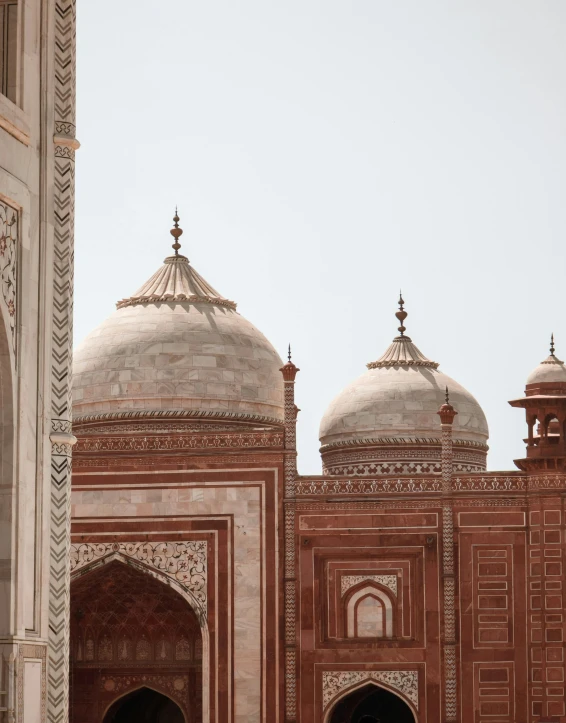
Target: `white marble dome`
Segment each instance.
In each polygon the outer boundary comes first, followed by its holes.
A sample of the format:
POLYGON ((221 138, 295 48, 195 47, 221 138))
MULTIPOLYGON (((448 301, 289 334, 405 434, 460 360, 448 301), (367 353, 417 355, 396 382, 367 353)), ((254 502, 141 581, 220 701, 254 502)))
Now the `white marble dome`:
POLYGON ((320 440, 322 445, 375 438, 394 438, 397 442, 405 438, 409 440, 438 438, 440 434, 440 422, 437 412, 445 400, 445 389, 449 388, 450 402, 458 412, 453 425, 453 439, 484 443, 488 440, 488 425, 482 409, 474 396, 447 375, 432 367, 414 366, 401 363, 395 366, 371 368, 350 384, 331 402, 322 419, 320 427, 320 440))
POLYGON ((544 383, 566 383, 566 368, 563 361, 557 358, 554 353, 554 338, 552 334, 551 340, 550 355, 531 372, 527 379, 526 385, 544 383))
POLYGON ((380 359, 367 365, 368 370, 339 393, 330 404, 321 421, 319 434, 324 473, 348 475, 413 474, 439 474, 441 470, 441 426, 438 410, 444 402, 448 388, 451 403, 457 412, 453 425, 454 457, 455 470, 464 473, 485 471, 488 434, 487 422, 481 406, 470 392, 438 369, 438 364, 425 357, 404 333, 403 322, 407 315, 401 301, 397 317, 401 321, 400 332, 380 359))
POLYGON ((75 419, 92 415, 113 417, 133 412, 168 414, 167 412, 281 421, 283 417, 283 379, 279 370, 282 365, 280 357, 264 335, 236 311, 236 305, 219 294, 197 273, 184 256, 176 255, 167 258, 157 273, 132 296, 119 302, 117 310, 87 336, 74 352, 73 412, 75 419))

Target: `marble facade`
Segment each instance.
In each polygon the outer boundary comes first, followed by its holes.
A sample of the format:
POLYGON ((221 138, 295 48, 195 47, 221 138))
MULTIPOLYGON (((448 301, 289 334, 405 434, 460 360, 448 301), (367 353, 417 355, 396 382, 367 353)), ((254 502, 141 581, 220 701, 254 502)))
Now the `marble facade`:
POLYGON ((70 391, 71 367, 74 194, 75 110, 75 2, 64 0, 20 0, 15 3, 17 21, 13 29, 8 57, 12 82, 5 95, 0 94, 0 268, 2 291, 0 295, 0 382, 2 402, 0 512, 0 709, 6 721, 65 721, 67 717, 68 657, 68 572, 70 480, 71 422, 70 391))

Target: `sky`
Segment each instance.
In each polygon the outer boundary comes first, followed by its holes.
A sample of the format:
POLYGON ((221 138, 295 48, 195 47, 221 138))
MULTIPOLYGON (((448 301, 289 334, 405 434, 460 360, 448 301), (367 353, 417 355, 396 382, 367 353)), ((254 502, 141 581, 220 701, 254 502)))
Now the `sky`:
POLYGON ((176 203, 181 217, 183 249, 197 270, 268 338, 283 357, 290 341, 299 373, 297 381, 299 472, 320 474, 318 426, 330 400, 383 352, 397 332, 396 303, 401 287, 408 312, 407 333, 424 353, 473 394, 485 410, 490 429, 489 469, 514 470, 513 459, 524 455, 524 414, 506 403, 522 395, 527 374, 547 355, 550 333, 554 331, 558 357, 566 358, 565 272, 566 268, 566 4, 561 0, 223 0, 99 1, 77 3, 77 121, 76 220, 75 343, 113 312, 115 301, 132 293, 159 267, 172 242, 169 232, 176 203))

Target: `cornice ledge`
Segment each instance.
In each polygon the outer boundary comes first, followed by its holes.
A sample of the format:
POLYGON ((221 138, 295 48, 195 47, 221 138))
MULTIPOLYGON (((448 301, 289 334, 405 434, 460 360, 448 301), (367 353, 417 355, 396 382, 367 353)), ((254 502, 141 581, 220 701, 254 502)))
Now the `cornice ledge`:
POLYGON ((74 151, 80 149, 80 142, 72 135, 64 133, 60 134, 56 133, 53 138, 54 145, 57 146, 70 148, 74 151))
MULTIPOLYGON (((400 446, 423 445, 431 445, 438 446, 442 444, 441 438, 397 437, 379 437, 377 438, 366 438, 337 441, 321 446, 319 451, 322 453, 335 449, 343 449, 349 447, 374 446, 400 446)), ((486 443, 466 440, 453 440, 453 445, 457 446, 472 447, 478 449, 487 451, 489 448, 486 443)))
POLYGON ((73 421, 74 425, 86 424, 91 422, 138 419, 177 419, 181 418, 196 419, 232 419, 236 421, 254 422, 271 424, 283 427, 283 419, 241 412, 230 412, 210 410, 164 410, 160 411, 148 410, 138 410, 140 411, 112 412, 74 416, 73 421))
POLYGON ((77 443, 77 437, 70 433, 59 431, 55 431, 50 433, 50 440, 52 444, 59 445, 67 445, 71 447, 77 443))

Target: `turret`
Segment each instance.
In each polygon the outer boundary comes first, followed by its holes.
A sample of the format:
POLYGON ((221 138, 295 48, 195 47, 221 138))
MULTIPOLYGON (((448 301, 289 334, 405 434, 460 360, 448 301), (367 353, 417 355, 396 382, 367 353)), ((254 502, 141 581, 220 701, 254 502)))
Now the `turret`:
POLYGON ((525 409, 528 432, 526 443, 526 458, 515 460, 515 464, 523 471, 558 471, 563 472, 566 468, 566 368, 563 361, 559 360, 555 354, 554 338, 551 334, 550 355, 534 369, 527 379, 525 397, 509 401, 511 406, 525 409))

